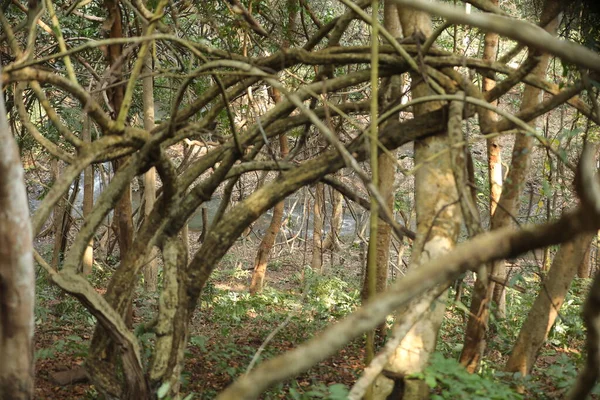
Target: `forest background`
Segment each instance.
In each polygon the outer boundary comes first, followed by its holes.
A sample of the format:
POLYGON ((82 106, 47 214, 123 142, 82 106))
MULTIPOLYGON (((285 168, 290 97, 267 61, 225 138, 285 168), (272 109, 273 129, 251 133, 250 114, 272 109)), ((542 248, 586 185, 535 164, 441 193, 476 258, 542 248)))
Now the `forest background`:
POLYGON ((236 399, 275 398, 312 399, 455 399, 584 398, 597 395, 600 366, 600 282, 597 232, 600 227, 600 184, 597 178, 600 7, 593 0, 473 0, 465 2, 276 0, 222 1, 111 0, 62 2, 5 0, 0 3, 0 319, 0 398, 236 399))

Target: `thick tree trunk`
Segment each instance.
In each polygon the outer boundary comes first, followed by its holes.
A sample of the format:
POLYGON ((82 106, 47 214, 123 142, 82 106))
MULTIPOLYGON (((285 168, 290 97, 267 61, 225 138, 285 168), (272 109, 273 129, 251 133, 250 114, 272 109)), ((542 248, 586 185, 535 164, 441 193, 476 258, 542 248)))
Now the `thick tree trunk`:
POLYGON ((188 265, 186 245, 176 236, 166 238, 162 249, 164 264, 164 279, 159 301, 159 311, 156 325, 154 329, 157 336, 155 348, 149 371, 150 384, 154 387, 158 387, 162 384, 169 383, 168 398, 179 398, 179 392, 182 371, 189 329, 190 315, 189 297, 184 283, 189 279, 186 269, 181 267, 188 265))
MULTIPOLYGON (((149 394, 145 382, 122 382, 114 372, 118 363, 114 344, 104 329, 98 326, 92 340, 87 365, 91 380, 99 390, 108 392, 112 395, 130 395, 145 400, 149 394)), ((131 248, 133 240, 133 225, 131 195, 131 185, 127 184, 121 197, 114 208, 114 221, 120 252, 120 260, 126 259, 131 248)), ((119 39, 123 37, 122 17, 119 2, 115 0, 105 0, 104 4, 107 10, 107 19, 110 23, 109 39, 119 39)), ((116 82, 120 82, 122 78, 122 67, 117 66, 122 53, 122 45, 115 43, 108 46, 107 62, 110 67, 114 67, 112 76, 116 82)), ((114 118, 116 118, 123 103, 124 89, 123 85, 118 85, 107 91, 114 118)), ((133 313, 131 298, 128 298, 128 304, 122 309, 116 309, 122 315, 127 326, 132 326, 133 313)), ((113 167, 116 173, 127 161, 124 157, 113 162, 113 167)), ((136 255, 136 257, 144 257, 144 255, 136 255)), ((107 294, 111 291, 108 287, 107 294)))
MULTIPOLYGON (((498 207, 495 212, 491 222, 492 229, 497 229, 511 225, 520 208, 520 196, 523 190, 528 174, 534 137, 530 135, 517 134, 513 148, 511 165, 503 187, 498 207)), ((558 0, 546 0, 541 17, 541 24, 549 33, 555 33, 559 23, 558 15, 562 5, 558 0)), ((541 100, 541 90, 528 85, 524 90, 521 110, 536 106, 541 100)), ((496 316, 501 319, 505 317, 505 285, 495 285, 493 299, 496 305, 496 316)), ((540 61, 531 74, 536 76, 543 77, 547 68, 550 58, 548 54, 540 56, 540 61)), ((506 280, 506 266, 504 262, 499 262, 494 264, 492 273, 495 278, 502 281, 506 280)), ((529 123, 535 127, 535 119, 529 123)))
POLYGON ((520 372, 522 376, 529 375, 535 363, 539 350, 544 343, 550 330, 553 325, 571 284, 593 238, 594 234, 583 234, 569 242, 563 243, 555 256, 548 274, 543 281, 539 293, 524 322, 518 337, 506 365, 506 372, 520 372))
MULTIPOLYGON (((149 132, 155 127, 155 115, 153 89, 152 62, 152 52, 148 52, 145 61, 143 70, 143 97, 144 129, 149 132)), ((144 214, 147 218, 154 207, 156 199, 156 169, 153 167, 144 174, 144 214)), ((158 283, 158 266, 156 258, 156 250, 154 247, 148 256, 148 260, 143 272, 144 276, 144 289, 148 292, 156 292, 158 283)))
MULTIPOLYGON (((131 186, 128 184, 124 191, 123 195, 116 204, 114 218, 121 259, 123 259, 131 247, 133 240, 133 226, 131 194, 131 186)), ((122 17, 118 1, 112 0, 106 0, 105 4, 108 11, 111 23, 109 38, 119 39, 123 38, 122 17)), ((123 102, 124 92, 124 85, 118 85, 108 92, 110 103, 114 111, 115 119, 118 114, 123 102)), ((118 44, 113 44, 108 46, 108 62, 111 67, 117 65, 122 54, 122 45, 118 44)), ((113 162, 113 167, 116 173, 127 161, 126 157, 113 162)), ((132 309, 130 305, 125 316, 125 321, 129 327, 132 323, 132 309)), ((114 78, 118 83, 122 78, 122 67, 118 67, 113 73, 114 78)))
POLYGON ((0 93, 0 248, 0 399, 28 400, 33 399, 34 393, 33 359, 34 307, 35 278, 34 273, 32 236, 27 197, 24 181, 24 173, 20 162, 18 149, 8 124, 4 101, 4 96, 0 93))
MULTIPOLYGON (((448 147, 448 136, 444 131, 435 136, 415 142, 415 164, 421 165, 415 175, 415 199, 417 219, 417 237, 413 247, 412 269, 425 262, 441 257, 454 247, 459 232, 460 210, 456 203, 457 196, 455 183, 449 154, 445 151, 448 147)), ((447 294, 443 294, 438 300, 434 308, 427 317, 419 320, 404 338, 388 362, 386 369, 402 376, 422 371, 434 351, 438 332, 445 311, 447 294)), ((431 36, 432 32, 431 20, 427 14, 402 8, 399 12, 400 19, 405 37, 431 36)), ((428 398, 428 387, 423 381, 412 379, 404 379, 403 399, 408 400, 428 398)), ((420 74, 414 73, 410 76, 413 84, 413 99, 431 94, 429 86, 423 82, 420 74)), ((390 388, 389 379, 379 376, 374 392, 375 400, 386 399, 389 393, 385 388, 390 388)), ((429 103, 414 106, 414 115, 420 115, 440 108, 440 103, 429 103)))

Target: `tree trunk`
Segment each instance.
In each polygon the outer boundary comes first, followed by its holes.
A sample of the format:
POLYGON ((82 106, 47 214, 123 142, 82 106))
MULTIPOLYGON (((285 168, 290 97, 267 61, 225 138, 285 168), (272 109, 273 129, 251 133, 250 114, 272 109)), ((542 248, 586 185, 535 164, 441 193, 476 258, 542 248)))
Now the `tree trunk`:
MULTIPOLYGON (((465 336, 463 349, 460 356, 460 362, 469 372, 473 373, 478 369, 485 346, 485 337, 489 315, 489 299, 493 292, 494 283, 488 280, 489 269, 486 265, 478 271, 486 276, 477 276, 474 284, 470 310, 470 316, 465 329, 465 336)), ((490 194, 490 219, 494 215, 502 190, 502 173, 500 137, 495 137, 487 140, 488 171, 490 194)), ((486 32, 484 40, 483 60, 492 62, 496 60, 498 48, 498 34, 493 32, 486 32)), ((491 110, 481 108, 479 112, 480 124, 482 133, 487 133, 489 128, 496 122, 498 116, 491 110)), ((490 91, 495 85, 495 81, 484 77, 483 84, 483 91, 490 91)), ((498 5, 498 0, 491 0, 492 4, 498 5)), ((495 100, 492 105, 498 105, 495 100)))
MULTIPOLYGON (((249 288, 250 294, 256 294, 262 292, 269 256, 281 227, 282 223, 285 202, 281 201, 274 206, 272 218, 269 226, 259 246, 255 260, 251 283, 249 288)), ((282 43, 282 48, 287 49, 290 45, 289 36, 295 27, 296 9, 295 4, 297 0, 287 0, 286 6, 287 6, 288 17, 287 34, 282 43)), ((286 134, 279 135, 280 156, 283 160, 289 153, 288 140, 286 134)), ((277 104, 281 102, 281 94, 278 89, 274 88, 269 92, 274 103, 277 104)))
MULTIPOLYGON (((500 137, 494 137, 487 140, 488 171, 490 194, 490 218, 494 215, 502 190, 502 161, 501 154, 500 137)), ((484 39, 483 61, 495 62, 497 57, 499 35, 493 32, 486 32, 484 39)), ((482 131, 487 133, 487 128, 494 124, 497 120, 497 115, 492 110, 486 109, 482 109, 478 112, 483 125, 482 131)), ((495 80, 487 78, 483 78, 483 92, 492 90, 495 86, 495 80)), ((498 0, 489 0, 494 5, 498 6, 498 0)), ((498 102, 495 101, 490 104, 497 106, 498 102)))
MULTIPOLYGON (((515 140, 512 155, 511 165, 503 187, 498 207, 490 223, 493 230, 512 225, 514 217, 518 214, 520 202, 519 198, 523 190, 529 170, 530 160, 530 155, 532 151, 534 137, 530 135, 518 134, 515 140)), ((541 24, 549 33, 555 33, 559 23, 558 15, 561 7, 559 0, 546 0, 541 17, 541 24)), ((541 100, 542 91, 532 86, 527 86, 524 91, 521 110, 536 106, 541 100)), ((505 318, 505 285, 495 285, 493 299, 497 307, 496 317, 501 319, 505 318)), ((530 74, 543 77, 547 68, 550 59, 549 55, 545 54, 540 57, 538 64, 530 74)), ((492 273, 497 280, 506 281, 506 266, 504 261, 494 264, 492 273)), ((535 119, 529 123, 535 127, 535 119)))
MULTIPOLYGON (((391 226, 386 223, 382 220, 378 218, 377 225, 376 246, 377 250, 376 263, 376 293, 384 292, 387 286, 390 253, 391 233, 391 226)), ((389 154, 382 152, 378 154, 378 165, 379 177, 378 188, 385 201, 385 206, 393 212, 394 200, 394 188, 396 165, 396 151, 389 154)), ((397 6, 389 1, 384 2, 384 20, 383 25, 386 30, 391 33, 393 37, 399 37, 403 34, 398 14, 397 6)), ((395 77, 386 81, 383 88, 383 103, 379 108, 384 108, 391 102, 396 102, 402 93, 402 86, 403 82, 401 77, 395 77)), ((385 338, 386 330, 386 322, 383 322, 376 331, 376 341, 380 341, 385 338)), ((369 274, 366 272, 362 292, 362 299, 366 301, 368 292, 368 281, 366 278, 369 274)))
POLYGON ((590 241, 582 260, 580 264, 579 265, 577 275, 580 278, 589 278, 591 275, 591 252, 592 246, 590 241))
MULTIPOLYGON (((53 255, 52 256, 51 266, 56 270, 58 270, 61 256, 61 246, 63 242, 65 213, 66 193, 55 205, 53 213, 54 235, 53 255)), ((52 159, 51 166, 54 182, 58 181, 60 174, 60 163, 58 159, 52 159)))
POLYGON ((313 250, 311 264, 312 270, 323 274, 322 252, 323 250, 322 246, 323 242, 322 236, 323 230, 323 218, 324 198, 323 194, 324 186, 321 182, 315 185, 315 194, 313 214, 313 250))
POLYGON ((58 250, 58 254, 63 255, 66 253, 69 232, 73 221, 72 215, 72 208, 75 203, 76 198, 79 191, 80 183, 80 176, 78 175, 72 184, 72 189, 71 193, 68 197, 65 197, 64 206, 62 210, 62 222, 60 240, 56 242, 59 244, 58 250))
MULTIPOLYGON (((441 257, 454 247, 459 232, 460 210, 456 204, 457 194, 450 158, 448 152, 448 137, 446 132, 440 132, 438 135, 415 142, 415 165, 421 165, 415 175, 415 199, 417 219, 417 237, 413 246, 412 268, 416 268, 424 262, 441 257)), ((386 369, 401 376, 423 371, 435 348, 438 331, 445 311, 447 294, 443 294, 426 318, 421 318, 407 334, 390 358, 386 369)), ((400 8, 399 15, 405 37, 431 36, 432 32, 431 19, 426 13, 400 8)), ((403 399, 408 400, 427 398, 429 390, 424 381, 412 379, 403 379, 403 399)), ((428 84, 423 82, 421 74, 411 73, 413 88, 413 99, 432 94, 428 84)), ((374 392, 375 400, 386 399, 390 392, 384 388, 390 388, 389 379, 379 376, 374 392)), ((414 115, 420 115, 440 108, 440 104, 433 102, 414 106, 414 115)))
POLYGON ((169 384, 166 398, 179 398, 179 391, 187 341, 189 331, 190 315, 189 297, 186 291, 187 287, 184 283, 189 279, 188 272, 185 267, 188 263, 186 245, 177 237, 166 237, 162 249, 164 264, 164 279, 159 301, 159 311, 157 321, 154 330, 157 336, 155 348, 149 369, 150 384, 154 387, 158 387, 162 384, 169 384))
MULTIPOLYGON (((143 80, 143 97, 144 129, 149 132, 155 127, 155 115, 153 89, 152 62, 152 53, 150 50, 145 59, 142 75, 144 75, 143 80)), ((156 199, 156 169, 153 167, 144 174, 144 214, 147 218, 154 207, 156 199)), ((158 266, 156 258, 156 250, 154 247, 148 256, 147 265, 143 269, 144 279, 144 289, 148 292, 156 292, 158 283, 158 266)))
MULTIPOLYGON (((284 211, 284 201, 281 201, 274 206, 271 222, 259 246, 255 260, 251 283, 249 290, 251 294, 256 294, 262 292, 263 288, 266 271, 269 255, 275 242, 278 233, 281 227, 282 219, 284 211)), ((288 145, 287 136, 281 135, 279 139, 280 144, 281 158, 285 158, 289 152, 288 145)))
POLYGON ((208 223, 208 211, 206 207, 202 207, 201 210, 201 214, 202 224, 201 233, 198 239, 198 242, 204 242, 205 236, 206 238, 208 223))
MULTIPOLYGON (((94 193, 94 169, 91 163, 84 171, 84 181, 83 204, 83 213, 84 221, 89 215, 93 209, 94 193)), ((94 241, 91 239, 83 256, 82 265, 82 271, 84 275, 88 275, 92 272, 93 264, 93 249, 94 241)), ((83 115, 84 119, 82 133, 82 138, 84 142, 91 143, 91 132, 90 119, 87 115, 83 115)))
POLYGON ((548 274, 542 283, 539 293, 524 322, 518 337, 506 365, 506 372, 520 372, 522 376, 529 375, 535 363, 539 350, 545 341, 563 303, 568 290, 587 251, 590 247, 594 234, 582 234, 569 242, 563 243, 555 256, 548 274))
MULTIPOLYGON (((129 183, 124 191, 124 193, 115 206, 114 218, 121 259, 123 259, 128 252, 133 241, 133 226, 131 194, 131 187, 129 183)), ((112 39, 121 39, 123 36, 122 21, 122 17, 118 1, 112 0, 106 0, 105 4, 108 11, 111 23, 109 37, 112 39)), ((118 115, 123 102, 124 92, 124 85, 118 85, 108 91, 110 103, 114 111, 114 118, 118 115)), ((108 46, 108 63, 111 67, 118 64, 122 55, 122 45, 118 44, 113 44, 108 46)), ((113 166, 115 173, 128 162, 126 158, 122 158, 113 162, 113 166)), ((118 67, 113 73, 114 79, 118 82, 123 78, 122 67, 118 67)), ((124 319, 129 327, 132 323, 132 309, 130 305, 124 319)))
MULTIPOLYGON (((123 382, 115 374, 115 369, 118 364, 115 346, 108 334, 102 327, 98 326, 91 342, 87 366, 92 382, 100 391, 111 391, 110 395, 124 394, 131 395, 145 400, 148 396, 146 382, 123 382)), ((113 219, 120 251, 120 259, 125 260, 133 242, 133 225, 131 195, 131 185, 127 184, 121 197, 115 206, 113 219)), ((107 11, 107 20, 110 24, 109 39, 123 39, 122 18, 119 2, 115 0, 105 0, 104 4, 107 11)), ((122 45, 117 43, 108 45, 107 60, 109 67, 115 67, 111 75, 117 83, 123 80, 122 67, 118 65, 122 52, 122 45)), ((113 111, 113 117, 116 118, 123 102, 124 92, 124 85, 117 85, 106 91, 113 111)), ((118 310, 122 315, 127 326, 131 327, 133 318, 132 304, 130 300, 125 308, 118 310)), ((125 157, 112 162, 115 173, 128 162, 125 157)), ((109 285, 107 293, 111 290, 109 285)))
POLYGON ((24 173, 20 162, 18 149, 7 121, 7 115, 4 103, 4 96, 0 93, 0 254, 0 399, 28 400, 33 399, 34 393, 33 345, 34 323, 35 283, 31 224, 29 218, 28 201, 24 181, 24 173))
POLYGON ((326 237, 323 243, 323 250, 331 250, 332 252, 339 247, 339 236, 342 224, 343 208, 343 202, 342 204, 343 197, 341 193, 330 188, 330 196, 332 204, 330 233, 326 237))
POLYGON ((189 225, 187 222, 183 227, 181 231, 181 239, 185 248, 186 252, 190 253, 189 252, 189 225))

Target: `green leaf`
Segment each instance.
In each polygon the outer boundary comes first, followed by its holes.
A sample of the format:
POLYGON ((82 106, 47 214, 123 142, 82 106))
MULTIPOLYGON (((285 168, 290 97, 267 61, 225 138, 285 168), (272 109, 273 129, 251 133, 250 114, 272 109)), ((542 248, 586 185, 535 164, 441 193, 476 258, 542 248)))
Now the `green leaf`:
POLYGON ((301 400, 301 396, 299 392, 294 388, 290 388, 290 395, 291 395, 293 399, 297 400, 301 400))
POLYGON ((203 352, 206 352, 206 349, 207 337, 203 336, 192 336, 190 339, 190 343, 196 347, 200 348, 203 352))
POLYGON ((334 384, 330 386, 329 385, 330 400, 342 400, 347 398, 349 392, 346 386, 342 384, 334 384))
POLYGON ((435 377, 435 376, 427 374, 425 377, 425 383, 432 389, 436 387, 437 385, 437 381, 435 377))

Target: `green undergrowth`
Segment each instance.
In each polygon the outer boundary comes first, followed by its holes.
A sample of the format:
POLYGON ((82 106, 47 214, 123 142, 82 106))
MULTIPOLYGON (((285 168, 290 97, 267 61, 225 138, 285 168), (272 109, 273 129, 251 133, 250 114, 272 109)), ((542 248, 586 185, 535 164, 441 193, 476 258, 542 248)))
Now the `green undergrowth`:
MULTIPOLYGON (((475 375, 468 374, 457 362, 461 353, 464 339, 464 328, 469 315, 470 290, 466 290, 460 302, 449 301, 449 306, 441 330, 436 353, 429 368, 423 375, 436 395, 436 399, 474 398, 514 399, 518 398, 537 399, 556 399, 565 397, 568 390, 574 384, 577 373, 583 365, 584 358, 581 353, 586 337, 586 332, 581 316, 581 311, 590 283, 589 279, 575 279, 570 289, 546 343, 542 348, 536 364, 530 376, 524 377, 519 374, 503 372, 506 361, 519 334, 522 325, 540 289, 540 280, 538 274, 525 270, 512 277, 508 285, 517 285, 525 293, 509 288, 506 295, 507 313, 506 318, 502 320, 495 318, 493 309, 490 317, 487 341, 487 349, 479 374, 475 375), (515 392, 517 387, 523 387, 525 392, 522 398, 515 392), (484 394, 493 387, 495 397, 484 394)), ((454 299, 454 293, 450 293, 450 298, 454 299)), ((595 391, 600 391, 598 385, 595 391)))
POLYGON ((454 399, 475 400, 513 400, 524 399, 521 395, 517 393, 506 384, 492 377, 476 374, 470 374, 454 359, 445 358, 441 353, 437 352, 432 355, 430 364, 423 373, 413 374, 415 378, 423 379, 434 393, 430 396, 432 400, 454 399))
MULTIPOLYGON (((321 275, 309 269, 290 273, 279 285, 267 286, 261 294, 251 296, 247 291, 249 272, 234 267, 221 269, 203 291, 190 335, 186 358, 188 362, 182 377, 182 393, 209 400, 250 368, 306 342, 327 326, 351 313, 360 304, 359 281, 336 273, 321 275)), ((428 369, 414 377, 424 379, 430 388, 432 399, 562 399, 572 385, 584 361, 583 349, 586 335, 581 315, 590 279, 575 279, 531 376, 526 377, 503 372, 503 367, 540 287, 539 275, 526 271, 512 277, 510 284, 518 286, 525 293, 512 289, 507 289, 507 314, 505 320, 490 318, 487 350, 479 374, 469 374, 458 363, 464 337, 464 329, 469 313, 470 289, 465 289, 461 302, 450 300, 437 348, 428 369), (524 394, 517 393, 516 387, 524 388, 524 394)), ((48 283, 44 271, 37 271, 36 326, 39 332, 57 331, 58 340, 46 340, 36 353, 37 360, 51 360, 60 356, 85 358, 95 320, 80 303, 48 283)), ((277 385, 264 394, 263 399, 343 399, 363 368, 364 342, 360 337, 333 358, 314 367, 306 373, 277 385)), ((156 313, 157 295, 141 294, 135 304, 137 320, 135 332, 142 346, 144 362, 150 362, 155 339, 154 332, 142 328, 156 313)), ((98 288, 104 287, 111 271, 98 268, 90 278, 91 283, 98 288)))

